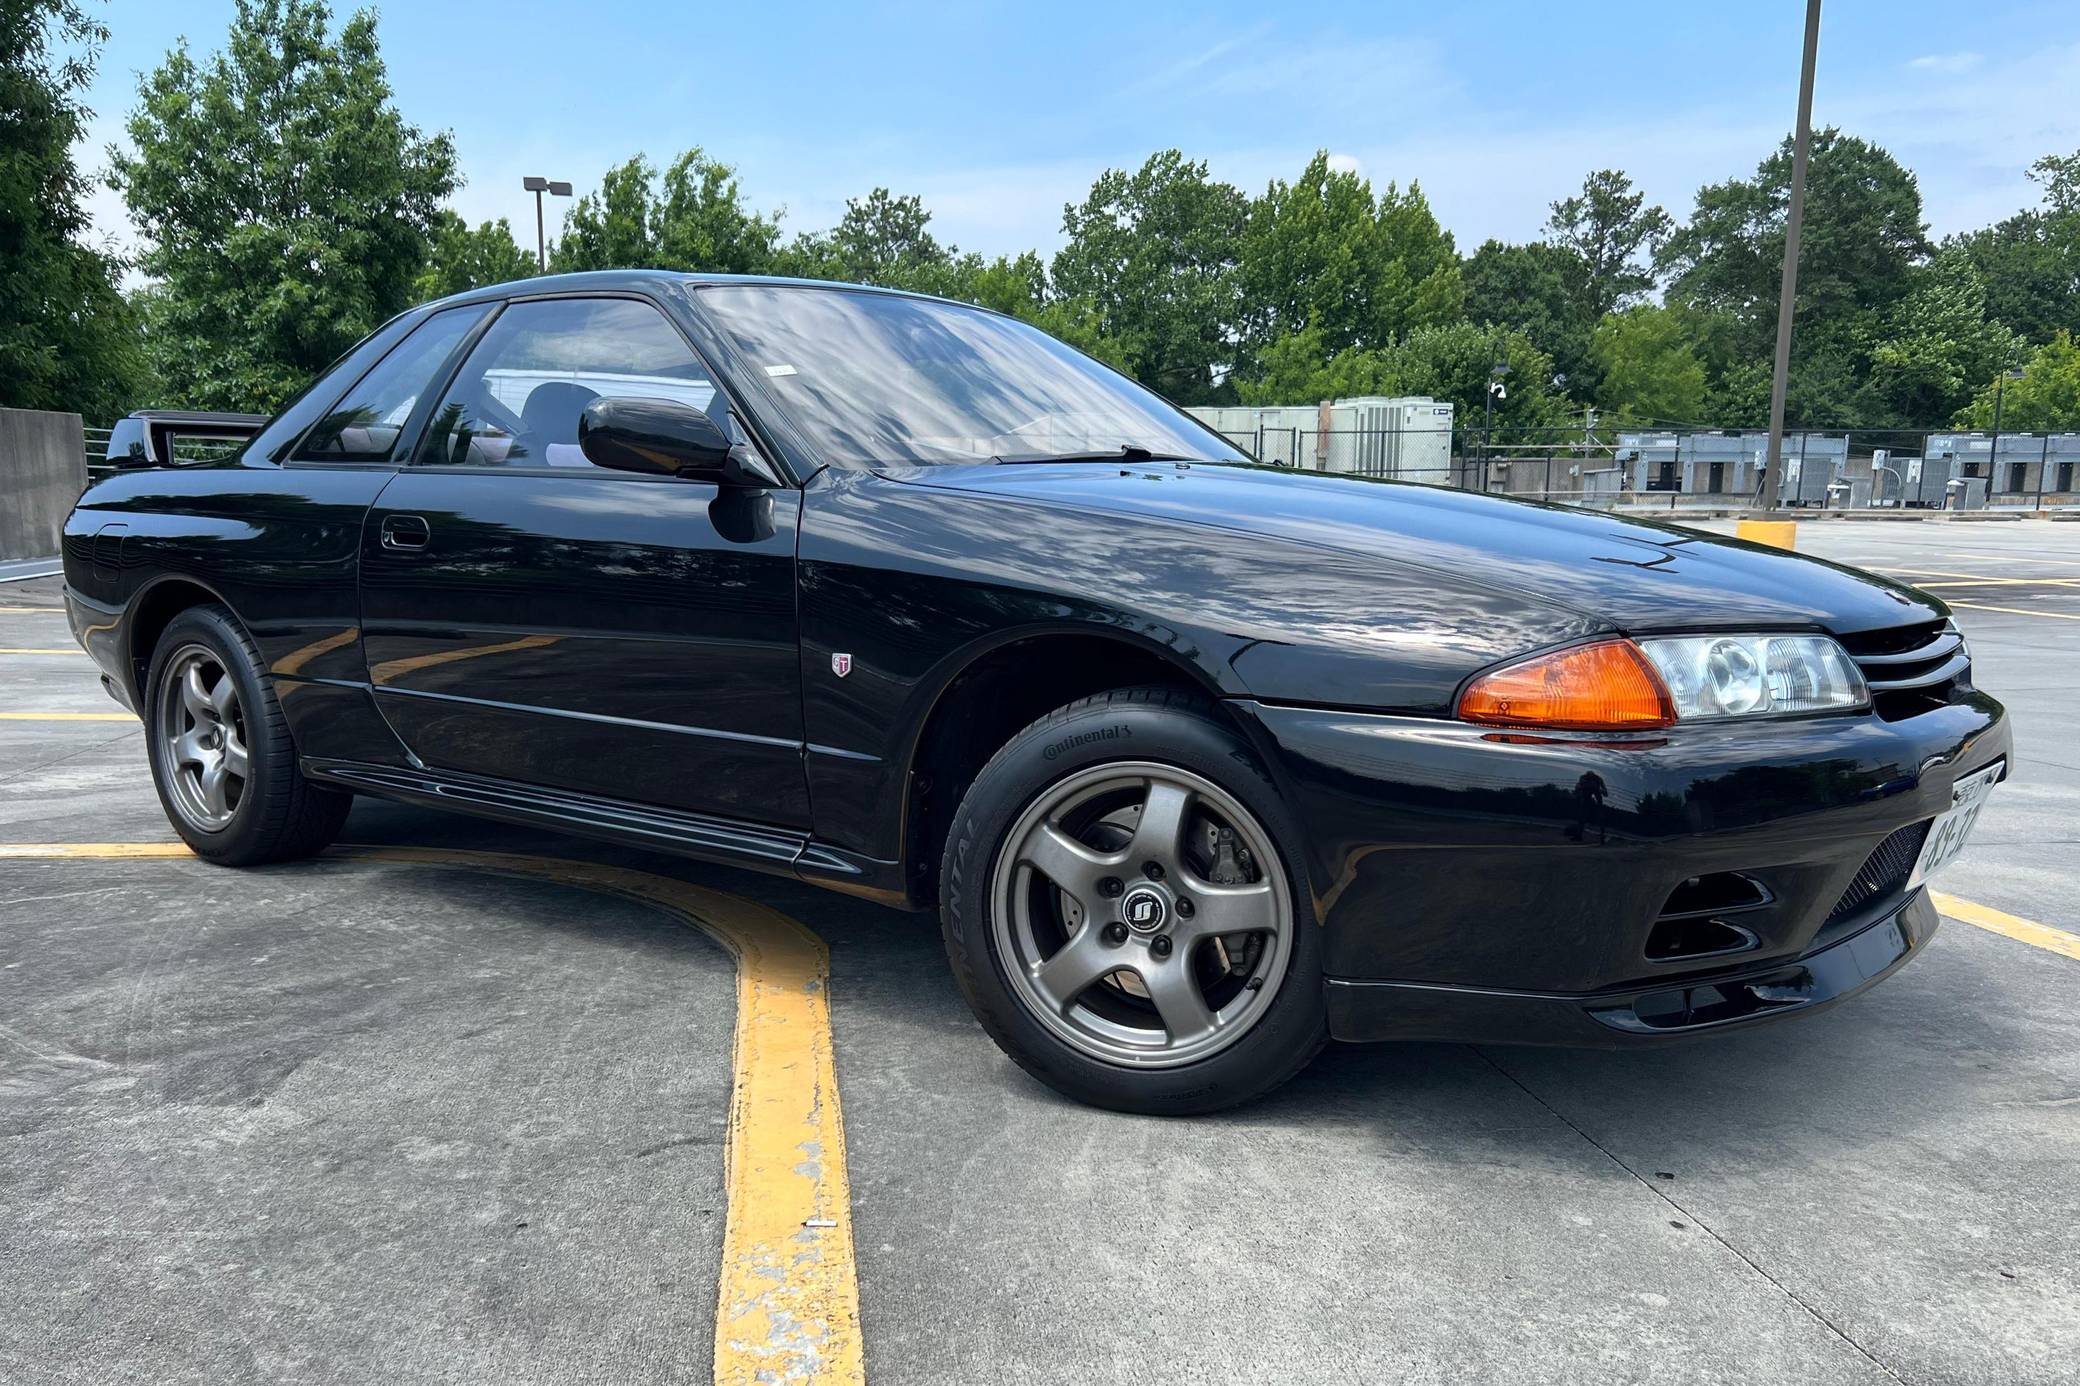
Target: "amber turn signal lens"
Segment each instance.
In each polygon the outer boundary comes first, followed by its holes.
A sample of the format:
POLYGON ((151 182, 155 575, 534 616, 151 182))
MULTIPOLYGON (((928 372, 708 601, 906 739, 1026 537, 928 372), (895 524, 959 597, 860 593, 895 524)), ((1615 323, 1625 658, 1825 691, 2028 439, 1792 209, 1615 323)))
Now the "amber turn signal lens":
POLYGON ((1631 730, 1669 727, 1677 720, 1671 694, 1642 652, 1628 640, 1608 640, 1539 656, 1484 674, 1471 683, 1460 699, 1458 713, 1463 720, 1498 725, 1576 730, 1631 730))

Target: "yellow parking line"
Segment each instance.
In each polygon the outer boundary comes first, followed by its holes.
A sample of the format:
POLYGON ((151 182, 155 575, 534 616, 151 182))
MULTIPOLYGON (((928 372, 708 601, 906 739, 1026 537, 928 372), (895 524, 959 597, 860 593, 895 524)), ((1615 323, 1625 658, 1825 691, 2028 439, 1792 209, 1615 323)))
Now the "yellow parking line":
POLYGON ((1948 606, 2054 619, 2080 620, 2080 613, 2058 612, 2027 609, 1949 599, 1945 598, 1948 606))
POLYGON ((1940 892, 1930 891, 1930 898, 1941 914, 2061 955, 2080 961, 2080 935, 2011 915, 1984 905, 1940 892))
POLYGON ((64 615, 64 607, 17 606, 0 606, 0 614, 45 614, 64 615))
POLYGON ((137 720, 134 714, 126 712, 76 713, 62 712, 0 712, 0 720, 15 721, 56 721, 127 722, 137 720))
POLYGON ((1893 576, 1939 579, 1931 582, 1917 582, 1913 585, 1928 587, 1984 585, 2080 586, 2080 579, 2060 576, 2032 577, 2007 577, 1915 568, 1895 568, 1882 570, 1893 576))
POLYGON ((44 655, 75 656, 85 654, 84 650, 75 647, 67 648, 32 648, 10 647, 0 649, 0 655, 44 655))
MULTIPOLYGON (((473 851, 370 847, 336 849, 331 858, 453 867, 549 880, 618 895, 664 908, 713 938, 736 959, 737 1003, 726 1167, 727 1209, 714 1344, 714 1380, 727 1386, 752 1386, 754 1382, 864 1383, 864 1371, 845 1147, 828 1010, 828 952, 820 938, 796 920, 743 899, 658 875, 593 863, 473 851)), ((115 859, 179 858, 191 854, 179 843, 0 844, 0 858, 115 859)))

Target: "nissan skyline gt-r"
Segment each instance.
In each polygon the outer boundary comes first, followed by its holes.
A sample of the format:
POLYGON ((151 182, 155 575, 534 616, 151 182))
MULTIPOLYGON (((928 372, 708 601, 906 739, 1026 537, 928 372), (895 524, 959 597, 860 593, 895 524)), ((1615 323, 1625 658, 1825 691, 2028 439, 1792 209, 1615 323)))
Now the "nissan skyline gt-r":
POLYGON ((1938 923, 1923 881, 1952 857, 2011 758, 2009 729, 1941 601, 1876 575, 1672 526, 1422 485, 1264 467, 1148 390, 1017 320, 963 304, 855 286, 633 271, 551 277, 477 290, 407 311, 362 341, 224 461, 122 470, 85 493, 65 530, 69 615, 112 695, 143 718, 151 773, 174 830, 204 859, 237 866, 314 854, 340 833, 354 795, 377 796, 776 872, 939 919, 955 978, 987 1033, 1034 1077, 1084 1101, 1151 1113, 1205 1112, 1265 1093, 1331 1040, 1447 1039, 1620 1046, 1743 1028, 1820 1010, 1885 978, 1924 946, 1938 923))

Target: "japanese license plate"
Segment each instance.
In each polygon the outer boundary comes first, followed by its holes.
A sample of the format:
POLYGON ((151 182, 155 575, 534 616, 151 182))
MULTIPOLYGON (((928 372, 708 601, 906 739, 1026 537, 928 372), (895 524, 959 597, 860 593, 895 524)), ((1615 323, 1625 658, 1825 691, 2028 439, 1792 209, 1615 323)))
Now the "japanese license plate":
POLYGON ((1953 785, 1951 807, 1933 820, 1909 885, 1918 885, 1957 857, 2004 768, 2004 761, 1957 780, 1953 785))

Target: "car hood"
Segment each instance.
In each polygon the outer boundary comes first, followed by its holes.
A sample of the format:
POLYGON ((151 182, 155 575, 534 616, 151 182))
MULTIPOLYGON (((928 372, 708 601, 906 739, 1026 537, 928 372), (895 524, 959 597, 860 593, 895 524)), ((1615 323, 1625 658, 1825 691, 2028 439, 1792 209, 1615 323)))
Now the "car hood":
POLYGON ((1520 593, 1636 633, 1700 628, 1819 626, 1840 634, 1937 619, 1948 609, 1931 597, 1874 574, 1691 529, 1593 511, 1418 484, 1225 464, 1118 464, 933 466, 888 473, 891 479, 1087 511, 1260 534, 1338 552, 1367 554, 1520 593))

